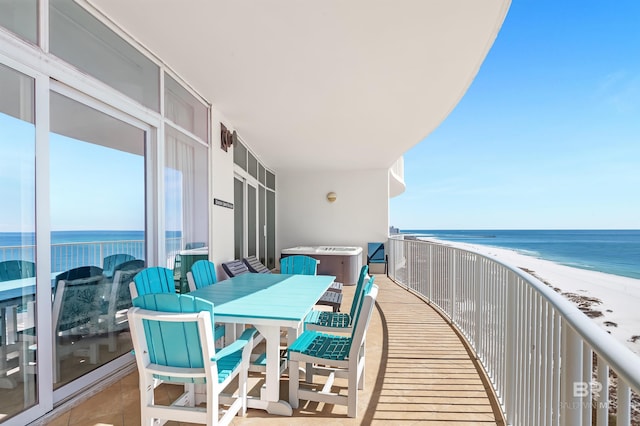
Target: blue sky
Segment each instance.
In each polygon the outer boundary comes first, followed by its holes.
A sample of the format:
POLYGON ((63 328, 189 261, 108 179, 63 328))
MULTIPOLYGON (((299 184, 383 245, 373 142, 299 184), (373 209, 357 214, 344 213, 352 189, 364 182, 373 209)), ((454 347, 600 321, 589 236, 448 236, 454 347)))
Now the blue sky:
POLYGON ((469 90, 448 118, 428 137, 404 155, 406 192, 390 200, 390 224, 406 229, 640 229, 640 1, 546 1, 514 0, 497 39, 469 90))
POLYGON ((66 230, 144 230, 144 158, 141 156, 55 134, 51 134, 50 184, 51 198, 51 226, 53 231, 66 230))

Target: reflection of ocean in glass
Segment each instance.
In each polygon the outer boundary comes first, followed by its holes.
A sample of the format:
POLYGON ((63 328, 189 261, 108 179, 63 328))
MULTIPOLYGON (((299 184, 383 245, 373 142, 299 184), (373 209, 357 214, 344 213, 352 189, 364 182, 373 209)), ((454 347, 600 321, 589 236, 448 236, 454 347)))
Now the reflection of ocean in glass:
MULTIPOLYGON (((89 265, 100 266, 103 258, 109 255, 119 253, 128 253, 139 259, 145 259, 145 252, 144 231, 52 231, 51 236, 51 245, 52 271, 59 272, 81 266, 89 265)), ((0 233, 0 261, 15 259, 34 261, 35 249, 35 233, 0 233)), ((172 231, 166 233, 167 243, 168 248, 175 251, 180 250, 182 245, 181 232, 172 231)))
POLYGON ((433 237, 437 239, 499 247, 515 250, 519 253, 552 261, 574 267, 640 279, 640 230, 402 230, 401 233, 416 234, 433 237))

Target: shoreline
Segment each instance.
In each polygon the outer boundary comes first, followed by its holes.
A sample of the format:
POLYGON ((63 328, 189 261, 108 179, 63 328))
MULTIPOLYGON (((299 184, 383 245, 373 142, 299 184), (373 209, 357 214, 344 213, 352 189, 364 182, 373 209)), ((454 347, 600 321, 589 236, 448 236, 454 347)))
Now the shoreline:
POLYGON ((514 250, 484 245, 454 242, 429 237, 428 240, 455 247, 472 249, 489 257, 493 257, 501 261, 526 272, 548 285, 573 303, 597 324, 640 357, 640 316, 638 312, 640 305, 640 279, 631 278, 612 274, 572 267, 520 253, 514 250))

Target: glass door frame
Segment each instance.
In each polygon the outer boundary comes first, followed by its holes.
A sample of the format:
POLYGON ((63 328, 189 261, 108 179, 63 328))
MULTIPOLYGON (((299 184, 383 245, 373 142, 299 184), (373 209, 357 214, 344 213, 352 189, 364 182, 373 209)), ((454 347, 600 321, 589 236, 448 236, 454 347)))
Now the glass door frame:
POLYGON ((259 217, 260 213, 259 198, 259 193, 261 185, 258 181, 236 165, 234 173, 234 180, 239 180, 242 184, 243 191, 242 210, 242 229, 243 227, 242 246, 240 256, 242 258, 248 256, 249 238, 249 222, 250 220, 248 208, 249 193, 248 188, 250 185, 254 190, 254 196, 255 216, 253 219, 254 223, 255 235, 254 248, 255 246, 255 256, 259 258, 260 238, 265 239, 264 230, 259 229, 260 225, 259 217))
MULTIPOLYGON (((145 132, 144 152, 145 162, 145 177, 150 175, 149 165, 155 162, 152 136, 156 133, 153 127, 109 105, 56 81, 51 81, 49 87, 51 92, 60 94, 88 107, 124 122, 145 132)), ((114 371, 131 364, 134 360, 133 355, 129 353, 109 362, 57 389, 52 392, 52 404, 54 405, 68 398, 104 377, 107 372, 114 371)), ((153 204, 149 204, 149 200, 155 198, 151 195, 158 189, 153 180, 145 179, 145 247, 147 264, 155 264, 155 253, 157 253, 157 243, 154 238, 148 238, 155 235, 156 230, 151 226, 155 221, 149 221, 150 212, 154 211, 153 204)), ((47 347, 51 348, 54 343, 51 327, 51 299, 52 301, 51 286, 40 280, 38 284, 38 301, 41 302, 40 293, 44 293, 45 301, 48 300, 48 323, 44 324, 49 330, 49 343, 47 347)), ((47 368, 48 374, 46 385, 50 395, 54 385, 52 373, 53 367, 52 364, 47 368)), ((48 179, 49 171, 49 150, 47 145, 47 154, 46 159, 40 158, 40 161, 46 162, 46 174, 48 179)), ((47 216, 47 237, 49 239, 51 226, 50 220, 47 216)), ((47 211, 50 211, 49 188, 47 184, 47 211)), ((46 276, 50 276, 50 253, 47 253, 49 269, 46 276)), ((37 169, 37 174, 44 175, 43 168, 37 169)), ((38 313, 42 311, 43 305, 38 302, 38 313)), ((36 189, 36 193, 44 192, 44 188, 36 189)), ((49 136, 47 131, 46 144, 49 145, 49 136)), ((38 227, 38 241, 42 230, 38 227)), ((38 320, 39 329, 42 329, 42 323, 38 320)), ((50 102, 48 98, 46 108, 49 109, 50 102)), ((47 357, 48 362, 54 362, 47 357)))
MULTIPOLYGON (((124 122, 145 132, 145 177, 149 176, 149 162, 147 158, 147 153, 153 152, 152 143, 153 128, 149 125, 130 116, 117 109, 56 81, 50 81, 49 91, 63 95, 81 104, 124 122)), ((127 354, 105 364, 50 393, 53 388, 53 365, 49 364, 46 369, 48 373, 46 384, 48 391, 52 396, 52 404, 56 404, 66 399, 95 382, 105 377, 106 372, 113 371, 131 364, 134 360, 133 355, 127 354)), ((149 180, 145 178, 145 222, 146 258, 148 263, 152 264, 155 251, 153 241, 146 236, 154 235, 155 230, 151 228, 148 218, 148 212, 153 210, 153 206, 148 205, 149 193, 155 193, 155 185, 149 185, 149 180)), ((48 315, 44 317, 39 315, 38 318, 51 318, 51 285, 47 286, 42 280, 38 284, 38 314, 43 311, 48 311, 48 315), (49 309, 43 309, 43 304, 49 309), (48 300, 50 303, 42 303, 48 300), (44 296, 42 301, 40 296, 44 296)), ((48 181, 49 175, 49 136, 47 131, 46 141, 47 159, 39 158, 47 166, 37 168, 36 174, 45 175, 48 181)), ((40 237, 49 238, 47 249, 51 246, 50 231, 51 227, 50 218, 47 216, 46 231, 39 227, 36 236, 37 242, 41 241, 40 237)), ((50 209, 49 188, 47 184, 46 193, 44 188, 40 188, 36 191, 41 197, 47 196, 47 213, 50 209)), ((53 337, 50 324, 42 324, 38 320, 39 330, 43 325, 50 331, 49 346, 53 345, 53 337)), ((46 276, 50 276, 51 255, 47 252, 49 270, 46 276)), ((47 99, 47 110, 49 107, 49 99, 47 99)), ((42 364, 39 362, 39 372, 42 364)), ((40 385, 46 385, 41 380, 40 385)), ((54 362, 47 359, 49 363, 54 362)))

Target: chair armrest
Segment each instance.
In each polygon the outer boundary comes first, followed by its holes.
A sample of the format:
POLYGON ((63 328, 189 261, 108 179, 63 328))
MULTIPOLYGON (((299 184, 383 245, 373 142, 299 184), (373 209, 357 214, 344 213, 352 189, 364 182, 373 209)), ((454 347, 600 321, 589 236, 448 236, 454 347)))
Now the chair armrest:
POLYGON ((250 343, 251 343, 250 347, 252 348, 253 344, 252 345, 253 338, 257 331, 255 328, 250 328, 245 330, 239 338, 227 346, 223 347, 221 350, 217 351, 215 356, 210 360, 214 361, 214 362, 242 349, 250 343))

